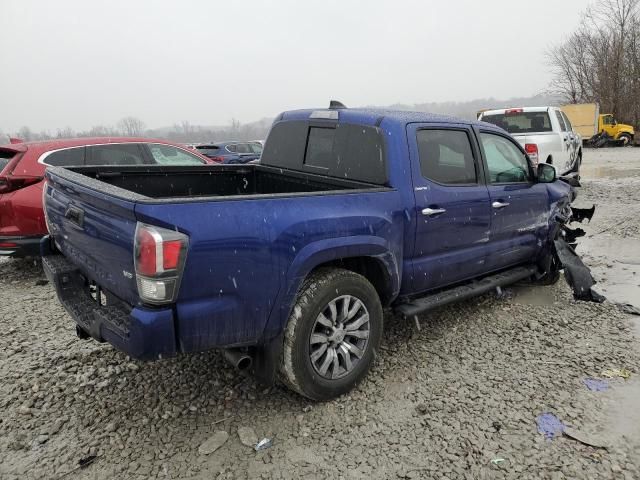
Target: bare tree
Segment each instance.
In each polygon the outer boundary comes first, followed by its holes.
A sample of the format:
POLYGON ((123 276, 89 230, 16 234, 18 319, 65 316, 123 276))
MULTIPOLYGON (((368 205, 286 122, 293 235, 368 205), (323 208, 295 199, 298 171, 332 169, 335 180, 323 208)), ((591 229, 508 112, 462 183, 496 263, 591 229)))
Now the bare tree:
POLYGON ((584 12, 579 28, 562 43, 554 47, 548 54, 548 60, 553 73, 552 91, 561 95, 565 101, 573 103, 588 102, 599 102, 602 110, 612 113, 624 121, 630 121, 638 125, 640 121, 640 0, 602 0, 584 12))
POLYGON ((129 116, 123 118, 118 122, 117 127, 125 136, 141 136, 144 132, 146 127, 144 123, 139 119, 133 116, 129 116))

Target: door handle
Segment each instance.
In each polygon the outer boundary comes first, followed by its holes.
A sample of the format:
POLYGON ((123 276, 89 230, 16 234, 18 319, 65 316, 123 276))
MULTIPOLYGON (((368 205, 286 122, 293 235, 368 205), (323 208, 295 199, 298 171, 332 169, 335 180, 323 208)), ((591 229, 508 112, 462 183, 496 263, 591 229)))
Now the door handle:
POLYGON ((507 202, 495 201, 492 203, 492 207, 496 209, 500 209, 506 207, 510 205, 511 204, 507 202))
POLYGON ((425 208, 422 210, 422 214, 426 216, 432 216, 441 214, 447 212, 445 211, 447 210, 438 208, 434 209, 430 208, 425 208))

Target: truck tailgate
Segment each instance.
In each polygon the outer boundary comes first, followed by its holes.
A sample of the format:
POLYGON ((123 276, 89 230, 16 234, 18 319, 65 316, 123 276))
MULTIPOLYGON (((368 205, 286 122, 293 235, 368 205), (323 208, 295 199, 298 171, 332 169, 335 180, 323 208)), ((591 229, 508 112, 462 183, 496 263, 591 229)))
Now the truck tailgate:
POLYGON ((85 276, 103 288, 131 305, 139 304, 135 276, 133 252, 136 223, 134 210, 135 202, 113 197, 106 192, 97 191, 80 185, 62 176, 55 174, 55 169, 47 171, 47 184, 43 194, 45 211, 51 233, 54 237, 58 248, 85 276))

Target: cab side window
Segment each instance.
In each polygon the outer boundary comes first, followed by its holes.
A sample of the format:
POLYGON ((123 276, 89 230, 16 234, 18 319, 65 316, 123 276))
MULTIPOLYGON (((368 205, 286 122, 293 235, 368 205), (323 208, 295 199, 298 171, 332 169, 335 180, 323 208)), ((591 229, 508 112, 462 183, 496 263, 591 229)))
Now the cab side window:
POLYGON ((421 170, 422 176, 435 182, 446 185, 462 185, 477 184, 478 177, 474 158, 468 134, 464 131, 458 130, 448 130, 426 129, 417 131, 417 139, 421 170))
POLYGON ((98 145, 88 147, 87 165, 140 165, 146 163, 143 151, 138 144, 120 144, 98 145))
POLYGON ((57 151, 49 154, 43 161, 44 164, 54 166, 82 166, 85 162, 85 147, 77 147, 57 151))
POLYGON ((525 154, 509 140, 501 136, 488 133, 481 133, 480 138, 486 160, 489 176, 490 183, 522 183, 531 181, 531 173, 528 160, 525 154))

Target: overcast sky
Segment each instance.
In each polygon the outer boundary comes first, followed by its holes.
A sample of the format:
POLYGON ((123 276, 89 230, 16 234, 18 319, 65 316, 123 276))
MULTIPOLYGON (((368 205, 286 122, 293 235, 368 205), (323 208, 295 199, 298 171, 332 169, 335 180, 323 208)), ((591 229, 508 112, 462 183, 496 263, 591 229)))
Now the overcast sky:
POLYGON ((540 93, 550 81, 544 57, 545 50, 575 28, 589 0, 539 0, 533 3, 508 0, 386 0, 172 1, 0 0, 0 130, 12 132, 27 124, 34 130, 64 128, 85 129, 97 124, 112 125, 127 114, 139 117, 151 128, 171 125, 183 120, 202 125, 225 125, 233 118, 247 122, 274 115, 285 109, 325 106, 332 97, 350 106, 468 100, 489 97, 504 99, 540 93))

